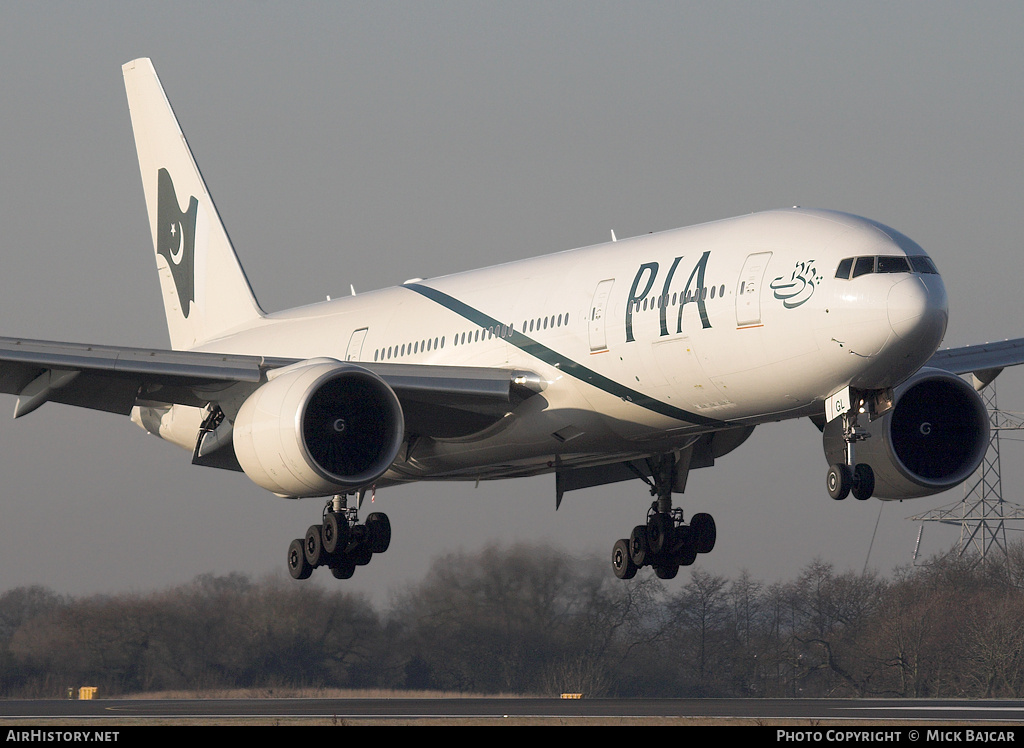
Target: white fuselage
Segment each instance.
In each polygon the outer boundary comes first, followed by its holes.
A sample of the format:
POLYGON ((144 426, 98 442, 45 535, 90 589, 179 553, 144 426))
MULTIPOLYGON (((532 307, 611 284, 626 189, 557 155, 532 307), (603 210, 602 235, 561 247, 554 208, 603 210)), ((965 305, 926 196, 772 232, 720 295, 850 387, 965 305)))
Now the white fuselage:
POLYGON ((835 278, 844 258, 925 256, 922 250, 903 236, 863 219, 840 213, 794 209, 767 212, 613 242, 338 299, 266 316, 255 324, 203 345, 199 350, 297 358, 331 357, 351 361, 511 368, 535 371, 547 386, 486 432, 457 440, 421 439, 404 452, 382 481, 494 478, 551 471, 556 464, 583 465, 613 462, 683 446, 695 435, 729 426, 743 426, 819 413, 826 398, 848 385, 872 390, 894 386, 922 366, 936 350, 946 327, 947 301, 940 275, 933 272, 871 272, 852 278, 835 278))

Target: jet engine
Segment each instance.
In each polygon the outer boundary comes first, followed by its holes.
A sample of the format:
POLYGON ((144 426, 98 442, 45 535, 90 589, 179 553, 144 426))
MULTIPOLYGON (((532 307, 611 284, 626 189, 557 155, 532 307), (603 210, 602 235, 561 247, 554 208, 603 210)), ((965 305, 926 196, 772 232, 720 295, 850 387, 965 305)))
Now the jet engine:
MULTIPOLYGON (((894 390, 894 407, 868 424, 864 415, 857 424, 871 434, 869 438, 855 443, 855 462, 869 464, 875 473, 875 497, 886 499, 916 498, 945 491, 963 482, 977 469, 984 457, 989 441, 989 418, 985 405, 976 391, 961 378, 943 370, 925 368, 919 371, 894 390)), ((829 464, 846 462, 846 446, 842 432, 842 419, 836 417, 823 428, 823 446, 829 464)))
POLYGON ((313 359, 269 373, 269 380, 248 397, 240 408, 233 425, 233 443, 238 462, 248 477, 258 485, 278 495, 289 497, 323 496, 354 491, 372 484, 385 473, 397 456, 404 437, 404 420, 401 406, 394 392, 380 377, 364 368, 332 359, 313 359))

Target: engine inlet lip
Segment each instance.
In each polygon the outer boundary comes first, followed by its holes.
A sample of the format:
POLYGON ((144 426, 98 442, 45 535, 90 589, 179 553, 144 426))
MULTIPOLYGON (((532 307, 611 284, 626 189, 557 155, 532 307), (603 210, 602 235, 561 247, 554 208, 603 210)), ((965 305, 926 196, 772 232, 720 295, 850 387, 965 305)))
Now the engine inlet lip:
POLYGON ((964 380, 948 372, 931 370, 924 376, 915 377, 903 384, 897 396, 897 410, 902 403, 920 399, 922 404, 938 395, 945 395, 956 409, 956 421, 974 434, 974 449, 961 453, 958 468, 944 472, 932 469, 926 475, 910 464, 908 453, 901 455, 897 449, 896 433, 902 428, 905 433, 911 425, 913 431, 925 437, 930 436, 934 429, 932 421, 916 419, 910 416, 902 417, 895 413, 887 415, 888 451, 892 459, 908 479, 924 488, 942 490, 955 487, 970 477, 984 458, 989 443, 990 431, 989 415, 982 400, 964 380))
MULTIPOLYGON (((308 387, 311 394, 304 402, 296 415, 295 426, 302 448, 304 463, 320 478, 348 490, 356 490, 370 485, 383 475, 398 456, 404 437, 404 417, 400 402, 391 387, 374 372, 359 366, 343 365, 326 371, 316 377, 308 387), (329 382, 340 378, 361 380, 371 386, 375 394, 381 396, 382 417, 388 420, 392 419, 399 426, 392 430, 390 443, 383 444, 379 454, 383 456, 371 467, 355 475, 340 475, 327 470, 312 457, 312 451, 306 438, 304 426, 309 407, 316 393, 329 382), (386 462, 385 468, 379 468, 386 462)), ((337 422, 346 420, 339 417, 331 427, 336 427, 337 422)))

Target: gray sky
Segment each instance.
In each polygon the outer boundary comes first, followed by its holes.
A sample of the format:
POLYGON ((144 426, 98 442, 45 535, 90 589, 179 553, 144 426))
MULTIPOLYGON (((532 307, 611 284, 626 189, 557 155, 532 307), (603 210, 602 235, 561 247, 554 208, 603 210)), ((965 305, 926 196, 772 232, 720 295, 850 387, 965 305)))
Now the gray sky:
MULTIPOLYGON (((1024 272, 1024 164, 1020 135, 1024 130, 1024 5, 1017 3, 868 2, 844 3, 477 2, 30 3, 0 5, 0 226, 0 335, 159 347, 168 345, 120 67, 132 57, 152 56, 262 307, 271 311, 360 290, 606 241, 612 228, 620 238, 795 203, 850 211, 893 225, 926 247, 944 275, 952 306, 946 346, 1024 335, 1019 289, 1024 272)), ((138 430, 126 419, 50 404, 23 420, 0 424, 0 590, 36 582, 74 594, 156 589, 208 572, 283 572, 286 544, 319 518, 321 503, 277 500, 237 474, 190 466, 187 454, 138 430)), ((960 499, 964 490, 902 504, 829 500, 819 433, 806 421, 759 427, 749 442, 711 469, 692 473, 682 507, 715 514, 719 546, 697 563, 717 573, 785 579, 817 556, 860 570, 882 507, 871 563, 884 570, 910 560, 918 526, 904 517, 960 499)), ((344 584, 385 600, 387 592, 421 576, 435 555, 494 541, 549 540, 574 555, 610 555, 611 544, 641 521, 650 498, 639 481, 572 493, 555 513, 553 476, 513 482, 421 485, 382 491, 374 508, 389 513, 394 531, 393 548, 344 584)), ((1020 444, 1003 443, 1004 497, 1020 500, 1020 444)), ((999 379, 1001 406, 1024 411, 1021 371, 999 379)), ((927 554, 952 544, 956 530, 929 526, 922 548, 927 554)), ((337 583, 321 570, 318 583, 337 583)))

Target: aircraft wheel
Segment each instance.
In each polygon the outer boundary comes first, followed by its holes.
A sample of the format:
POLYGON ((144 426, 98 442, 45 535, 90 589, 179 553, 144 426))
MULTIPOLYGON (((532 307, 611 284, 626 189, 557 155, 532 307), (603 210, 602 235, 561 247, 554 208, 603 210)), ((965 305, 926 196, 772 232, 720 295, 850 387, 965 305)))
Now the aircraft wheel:
POLYGON ((325 555, 323 550, 321 525, 313 525, 308 528, 304 541, 304 554, 307 561, 313 569, 322 564, 325 555))
POLYGON ((691 565, 695 562, 697 555, 697 551, 692 545, 686 545, 673 557, 673 562, 678 564, 680 566, 687 566, 691 565))
POLYGON ((391 528, 389 519, 385 513, 371 513, 367 518, 365 524, 367 528, 368 542, 371 549, 372 553, 383 553, 388 550, 391 540, 391 528))
POLYGON ((664 513, 658 513, 650 517, 647 527, 648 545, 650 553, 656 556, 667 550, 670 544, 673 527, 673 523, 671 517, 664 513))
POLYGON ((330 569, 333 576, 337 579, 348 579, 353 576, 356 566, 354 562, 350 559, 346 558, 331 565, 330 569))
POLYGON ((373 552, 370 540, 369 528, 365 525, 356 525, 351 528, 350 542, 345 555, 357 566, 364 566, 368 564, 372 558, 373 552))
POLYGON ((870 465, 861 463, 856 465, 853 472, 852 489, 853 496, 858 500, 866 500, 872 496, 875 486, 875 482, 873 470, 870 465))
POLYGON ((323 550, 329 554, 333 554, 345 547, 348 539, 349 530, 347 520, 341 515, 334 512, 328 512, 325 516, 322 531, 323 550))
POLYGON ((297 580, 310 578, 313 568, 305 558, 304 547, 304 541, 301 539, 294 539, 289 546, 287 561, 290 575, 297 580))
POLYGON ((667 580, 672 579, 677 575, 679 569, 679 565, 674 563, 669 564, 657 564, 653 566, 655 574, 658 578, 667 580))
POLYGON ((630 557, 629 546, 629 542, 624 539, 617 540, 613 546, 612 561, 613 572, 618 579, 630 579, 636 576, 637 568, 630 557))
POLYGON ((717 531, 715 522, 712 516, 706 513, 696 513, 690 521, 691 539, 691 544, 697 553, 709 553, 715 547, 717 536, 717 531))
POLYGON ((695 541, 693 531, 691 526, 681 524, 672 528, 669 535, 669 541, 662 555, 666 557, 670 556, 678 552, 685 547, 692 547, 695 541))
POLYGON ((853 481, 851 469, 846 464, 836 463, 831 466, 827 474, 827 486, 829 494, 834 500, 843 500, 849 495, 853 481))
POLYGON ((368 536, 368 532, 365 525, 357 524, 349 526, 349 532, 346 545, 344 551, 347 554, 352 554, 361 546, 366 544, 368 536))
POLYGON ((640 568, 646 565, 650 554, 648 544, 647 525, 639 525, 634 528, 629 539, 629 554, 635 566, 640 568))

